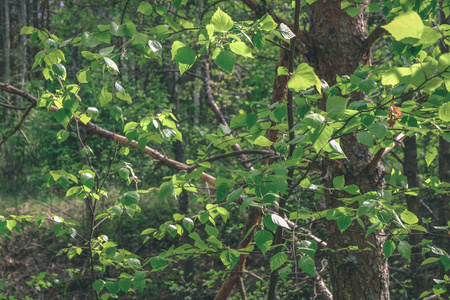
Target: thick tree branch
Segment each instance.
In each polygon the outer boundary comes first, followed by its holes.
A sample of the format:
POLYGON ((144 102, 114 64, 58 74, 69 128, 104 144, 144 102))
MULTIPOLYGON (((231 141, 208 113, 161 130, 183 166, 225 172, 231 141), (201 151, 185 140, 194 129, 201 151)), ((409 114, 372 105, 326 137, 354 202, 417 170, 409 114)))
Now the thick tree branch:
POLYGON ((371 33, 366 39, 364 42, 364 52, 370 51, 369 50, 376 41, 387 32, 382 26, 386 24, 385 20, 383 18, 383 20, 371 33))
POLYGON ((376 169, 378 164, 382 157, 383 157, 390 152, 396 147, 401 144, 401 143, 406 136, 402 133, 401 133, 394 137, 394 145, 391 147, 385 148, 381 148, 375 155, 370 162, 367 167, 369 174, 371 174, 376 169))
MULTIPOLYGON (((147 146, 143 149, 139 149, 138 142, 134 140, 130 141, 125 137, 107 130, 91 122, 89 122, 85 125, 77 118, 73 116, 72 121, 79 122, 79 124, 86 127, 88 133, 124 144, 143 152, 159 162, 161 164, 176 170, 183 171, 189 169, 189 166, 185 164, 169 158, 155 150, 147 146)), ((37 105, 38 99, 32 95, 10 85, 4 83, 0 83, 0 89, 11 94, 19 95, 34 105, 37 105)), ((215 178, 207 173, 202 173, 200 179, 210 185, 215 187, 215 178)), ((52 106, 48 109, 52 112, 56 112, 59 109, 55 106, 52 106)))

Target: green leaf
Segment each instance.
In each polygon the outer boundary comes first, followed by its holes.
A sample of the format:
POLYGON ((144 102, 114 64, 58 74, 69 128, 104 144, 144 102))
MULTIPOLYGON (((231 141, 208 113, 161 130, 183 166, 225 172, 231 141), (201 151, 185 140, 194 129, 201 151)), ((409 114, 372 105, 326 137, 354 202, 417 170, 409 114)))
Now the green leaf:
POLYGON ((95 181, 93 175, 90 174, 92 173, 87 172, 86 173, 82 173, 80 178, 80 182, 84 185, 90 189, 95 185, 95 181))
POLYGON ((325 122, 325 118, 321 115, 316 113, 314 113, 307 115, 303 120, 303 122, 308 126, 310 126, 314 128, 318 128, 319 126, 325 122))
POLYGON ((66 69, 63 64, 58 63, 56 63, 52 65, 52 71, 56 74, 60 76, 64 79, 66 76, 66 69))
POLYGON ((288 82, 288 88, 293 90, 297 92, 308 89, 312 86, 316 86, 317 90, 321 93, 321 84, 320 80, 315 73, 313 68, 305 63, 301 63, 297 68, 292 76, 288 82))
POLYGON ((360 13, 360 8, 358 7, 351 7, 347 9, 346 8, 346 13, 352 17, 354 17, 360 13))
POLYGON ((216 236, 211 236, 206 239, 206 241, 210 244, 214 246, 214 247, 219 249, 223 248, 223 244, 220 241, 216 236))
POLYGON ((328 114, 328 116, 332 119, 339 119, 343 115, 345 111, 347 106, 348 98, 345 98, 337 96, 332 96, 327 99, 326 104, 326 110, 328 114))
POLYGON ((434 257, 430 257, 426 259, 420 264, 423 265, 424 265, 435 262, 440 260, 440 258, 434 257))
POLYGON ((173 185, 169 183, 161 187, 159 194, 159 199, 167 198, 171 196, 172 196, 174 190, 174 186, 173 185))
POLYGON ((35 31, 34 27, 30 26, 26 26, 22 28, 20 32, 20 35, 25 34, 31 34, 35 32, 35 31))
POLYGON ((383 139, 386 135, 388 131, 388 127, 387 124, 383 123, 374 123, 370 125, 369 126, 369 132, 375 136, 379 139, 383 139))
POLYGON ((123 292, 127 293, 130 288, 132 287, 132 283, 130 278, 121 278, 118 283, 120 288, 123 292))
POLYGON ((405 258, 409 260, 410 260, 411 256, 411 249, 412 247, 407 241, 403 240, 404 241, 400 241, 397 247, 399 253, 405 258))
POLYGON ((269 14, 267 14, 262 17, 262 18, 258 20, 260 28, 265 31, 270 31, 274 30, 277 26, 277 24, 269 14))
POLYGON ((329 138, 330 139, 333 133, 333 128, 330 126, 324 125, 321 129, 317 129, 311 137, 311 141, 313 142, 313 146, 316 151, 316 152, 320 152, 324 146, 325 147, 329 142, 329 138))
POLYGON ((158 256, 150 258, 150 262, 153 269, 155 270, 159 270, 165 268, 168 264, 167 260, 164 258, 160 256, 158 256))
POLYGON ((226 71, 230 74, 232 73, 236 60, 235 54, 229 51, 223 51, 217 56, 216 60, 216 64, 220 67, 226 71))
POLYGON ((386 240, 383 245, 383 252, 387 260, 391 255, 392 255, 395 249, 395 243, 391 240, 386 240))
POLYGON ((388 24, 383 26, 395 39, 404 43, 408 43, 413 44, 417 42, 420 38, 422 34, 424 27, 422 20, 418 14, 411 10, 407 12, 401 13, 388 24))
POLYGON ((86 115, 95 121, 97 118, 99 114, 99 112, 97 108, 95 107, 88 107, 86 111, 86 115))
POLYGON ((149 15, 153 12, 153 8, 151 4, 145 1, 144 1, 142 2, 141 2, 137 10, 137 12, 139 12, 145 15, 149 15))
POLYGON ((287 260, 287 254, 283 251, 284 252, 279 252, 272 256, 270 260, 270 265, 272 273, 273 272, 283 265, 287 260))
POLYGON ((445 102, 447 103, 442 104, 440 108, 439 109, 439 117, 442 121, 447 122, 449 122, 450 120, 450 102, 445 102))
POLYGON ((133 205, 138 203, 140 199, 140 196, 138 192, 134 191, 130 191, 130 192, 125 193, 124 197, 122 199, 122 203, 127 206, 133 205))
MULTIPOLYGON (((366 233, 365 236, 366 237, 368 236, 376 230, 381 223, 380 222, 376 222, 378 223, 373 224, 368 228, 366 233)), ((395 247, 395 244, 394 245, 395 247)))
POLYGON ((97 279, 99 280, 94 281, 92 285, 94 290, 98 292, 101 292, 104 287, 105 283, 103 280, 97 279))
POLYGON ((284 107, 277 107, 273 112, 274 117, 275 117, 278 122, 282 122, 284 117, 286 116, 287 112, 286 108, 284 107))
POLYGON ((254 239, 256 244, 263 254, 269 249, 272 244, 273 240, 273 234, 266 230, 260 230, 255 234, 254 239))
POLYGON ((281 23, 279 27, 279 32, 284 39, 289 40, 295 37, 295 35, 287 25, 283 23, 281 23))
POLYGON ((89 32, 84 32, 82 36, 82 42, 84 46, 89 47, 94 47, 102 43, 99 39, 97 39, 94 35, 89 32))
POLYGON ((60 130, 57 134, 57 142, 60 143, 64 142, 69 136, 69 132, 66 130, 60 130))
POLYGON ((172 59, 176 61, 178 65, 180 72, 181 75, 189 69, 192 65, 195 61, 196 57, 196 54, 194 50, 182 43, 178 41, 175 41, 172 45, 171 54, 172 52, 172 59), (181 49, 184 49, 179 53, 177 52, 181 49), (187 62, 192 64, 187 64, 182 62, 187 62))
POLYGON ((288 266, 286 266, 278 270, 278 274, 282 280, 285 280, 288 275, 292 272, 292 269, 288 266))
POLYGON ((87 69, 83 69, 78 71, 76 75, 77 79, 78 79, 79 83, 88 83, 91 78, 90 70, 88 67, 87 69))
POLYGON ((122 168, 118 170, 119 176, 124 179, 127 180, 129 177, 130 173, 129 169, 125 168, 122 168))
POLYGON ((351 184, 349 185, 345 187, 344 186, 344 191, 350 194, 355 195, 359 194, 360 193, 359 191, 359 187, 355 184, 351 184))
POLYGON ((188 46, 186 46, 178 48, 176 53, 175 60, 178 63, 189 65, 193 65, 196 59, 196 53, 193 49, 188 46))
POLYGON ((356 135, 357 140, 362 144, 366 145, 367 146, 372 147, 373 145, 373 139, 372 134, 368 133, 370 132, 362 131, 364 132, 358 132, 356 135))
POLYGON ((12 219, 13 220, 7 220, 6 222, 6 226, 8 229, 8 230, 12 231, 15 227, 17 225, 17 221, 12 219))
POLYGON ((445 271, 448 271, 450 268, 450 255, 445 254, 440 256, 440 260, 445 269, 445 271))
POLYGON ((162 57, 162 46, 158 41, 150 40, 149 39, 148 44, 150 49, 160 58, 162 57))
POLYGON ((64 128, 67 128, 67 126, 72 116, 72 112, 68 109, 64 108, 62 108, 57 111, 56 111, 54 115, 57 122, 64 126, 64 128))
POLYGON ((377 204, 377 201, 374 199, 368 199, 370 200, 366 200, 359 206, 358 211, 358 216, 361 216, 372 213, 375 208, 377 204))
POLYGON ((271 214, 271 218, 274 224, 276 224, 287 229, 291 229, 290 228, 286 221, 280 216, 276 214, 271 214))
POLYGON ((336 189, 341 190, 345 187, 345 175, 341 175, 336 177, 333 179, 333 185, 336 189))
POLYGON ((240 42, 240 41, 238 42, 234 42, 230 44, 230 50, 235 53, 242 56, 247 57, 253 57, 251 50, 244 42, 240 42))
POLYGON ((112 47, 107 47, 100 50, 99 49, 99 54, 103 56, 110 54, 114 50, 115 46, 110 46, 112 47))
POLYGON ((342 216, 337 219, 337 223, 338 227, 341 231, 342 232, 344 231, 351 225, 352 221, 348 216, 342 216))
POLYGON ((377 86, 377 83, 374 81, 369 79, 367 80, 362 80, 358 85, 359 88, 365 93, 369 95, 377 86))
POLYGON ((228 184, 223 182, 224 183, 221 183, 217 189, 216 194, 217 198, 216 201, 219 202, 223 200, 228 196, 229 190, 228 184))
POLYGON ((231 193, 229 195, 227 199, 227 204, 235 201, 238 197, 242 195, 243 191, 243 187, 242 186, 240 187, 231 193))
POLYGON ((230 30, 233 26, 233 20, 224 12, 219 8, 218 8, 216 12, 214 14, 211 19, 211 24, 214 25, 214 30, 217 31, 222 32, 230 30))
POLYGON ((408 224, 414 224, 418 223, 419 220, 418 220, 417 216, 413 213, 409 211, 405 210, 406 211, 402 212, 401 216, 400 216, 403 221, 408 224))
POLYGON ((107 57, 104 57, 105 63, 114 70, 118 73, 120 73, 118 67, 115 62, 111 59, 107 57))
POLYGON ((146 47, 145 46, 149 40, 149 38, 146 34, 140 33, 134 33, 132 37, 131 42, 133 45, 137 45, 142 47, 146 47))
POLYGON ((272 142, 265 137, 263 136, 258 136, 260 137, 256 138, 254 142, 253 143, 253 144, 258 145, 263 147, 267 147, 272 145, 274 143, 272 142))
POLYGON ((112 101, 112 93, 108 92, 108 85, 104 85, 101 91, 99 98, 100 105, 103 106, 112 101))
POLYGON ((438 153, 437 149, 436 148, 432 146, 428 146, 427 148, 426 146, 425 156, 425 160, 427 164, 427 166, 430 166, 431 162, 434 160, 438 153))
POLYGON ((378 13, 379 11, 379 3, 372 3, 368 6, 367 6, 365 10, 370 13, 378 13))
POLYGON ((302 256, 298 262, 298 265, 303 271, 312 276, 315 276, 315 264, 313 259, 309 256, 305 255, 306 256, 302 256))
POLYGON ((182 220, 183 227, 189 232, 191 232, 194 227, 194 221, 190 218, 187 217, 182 220))
POLYGON ((205 231, 206 231, 208 235, 213 236, 217 236, 219 234, 219 230, 216 228, 207 224, 205 226, 205 231))
POLYGON ((228 249, 221 252, 220 257, 220 258, 225 266, 230 269, 232 269, 239 259, 239 253, 237 250, 233 249, 228 249))

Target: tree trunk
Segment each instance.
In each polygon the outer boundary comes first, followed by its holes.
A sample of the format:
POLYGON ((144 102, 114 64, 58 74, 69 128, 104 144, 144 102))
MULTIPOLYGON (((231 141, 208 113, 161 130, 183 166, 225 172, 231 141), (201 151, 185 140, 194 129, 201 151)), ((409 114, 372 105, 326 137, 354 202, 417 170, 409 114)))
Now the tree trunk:
MULTIPOLYGON (((407 178, 408 186, 410 188, 415 187, 419 187, 419 183, 417 174, 418 170, 417 151, 417 145, 415 135, 404 139, 404 154, 403 169, 404 173, 407 178)), ((427 291, 427 282, 423 279, 428 277, 423 275, 427 266, 421 266, 423 259, 421 255, 421 248, 413 248, 413 253, 411 257, 412 285, 412 293, 408 295, 418 299, 422 292, 427 291)), ((415 214, 420 220, 422 215, 421 210, 420 198, 418 196, 406 195, 407 206, 408 210, 415 214)), ((417 245, 422 241, 423 235, 417 230, 410 238, 412 245, 417 245)))
MULTIPOLYGON (((20 47, 21 51, 20 56, 20 86, 22 90, 24 89, 26 74, 26 63, 27 59, 26 52, 26 46, 27 36, 25 35, 21 35, 20 38, 20 47)), ((20 26, 22 27, 26 26, 27 18, 26 4, 26 0, 20 0, 20 26)))
POLYGON ((3 1, 4 5, 4 20, 3 24, 4 28, 4 76, 4 82, 9 83, 10 71, 10 30, 9 9, 9 0, 5 0, 3 1))
MULTIPOLYGON (((334 299, 377 299, 382 300, 389 299, 389 275, 387 262, 381 251, 384 240, 383 234, 372 234, 365 238, 365 232, 356 221, 345 231, 341 233, 335 221, 330 221, 328 246, 336 252, 330 252, 329 263, 334 299), (358 246, 359 250, 368 247, 372 248, 368 242, 372 243, 377 248, 371 251, 337 251, 350 246, 358 246)), ((367 14, 361 13, 352 18, 340 6, 340 0, 319 0, 310 6, 310 40, 313 45, 307 56, 319 77, 327 81, 330 86, 336 83, 335 75, 351 75, 360 64, 370 63, 366 41, 367 14)), ((368 147, 359 143, 354 135, 349 135, 341 138, 342 148, 348 158, 346 161, 324 160, 325 186, 332 187, 334 177, 344 174, 346 185, 356 184, 362 193, 381 189, 383 182, 383 167, 379 163, 371 170, 367 167, 373 158, 368 147)), ((331 208, 342 206, 342 202, 336 198, 349 196, 339 191, 326 196, 327 206, 331 208)), ((318 104, 320 109, 325 110, 326 99, 324 97, 318 104)), ((366 4, 362 4, 361 9, 363 13, 366 4)), ((353 95, 354 99, 363 95, 353 95)))

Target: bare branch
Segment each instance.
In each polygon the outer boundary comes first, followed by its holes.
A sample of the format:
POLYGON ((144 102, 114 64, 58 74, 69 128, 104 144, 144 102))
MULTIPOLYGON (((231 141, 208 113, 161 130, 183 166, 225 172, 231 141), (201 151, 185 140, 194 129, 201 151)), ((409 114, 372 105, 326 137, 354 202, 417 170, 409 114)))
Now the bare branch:
MULTIPOLYGON (((139 149, 138 142, 134 140, 130 141, 125 137, 107 130, 91 122, 90 122, 85 125, 80 121, 80 125, 85 126, 88 133, 102 137, 126 145, 130 146, 138 150, 143 152, 159 162, 163 165, 170 167, 170 168, 182 171, 189 169, 189 166, 185 164, 169 158, 157 151, 147 146, 143 149, 139 149)), ((5 83, 0 83, 0 89, 12 94, 19 95, 36 106, 38 99, 30 94, 5 83)), ((202 173, 200 179, 212 186, 216 186, 214 177, 206 173, 202 173)), ((51 106, 48 111, 55 112, 59 109, 55 106, 51 106)), ((71 121, 78 121, 78 117, 73 117, 71 121)))
MULTIPOLYGON (((8 135, 4 137, 0 143, 0 146, 4 144, 14 133, 18 131, 28 115, 32 109, 32 108, 36 106, 36 103, 32 103, 28 109, 26 111, 19 122, 16 126, 13 131, 8 134, 8 135)), ((26 135, 25 138, 28 141, 26 138, 26 135)))
POLYGON ((385 148, 381 148, 375 155, 372 160, 368 165, 367 167, 369 174, 373 172, 377 167, 378 162, 380 161, 382 157, 383 157, 390 152, 396 147, 401 144, 402 140, 406 137, 403 133, 399 133, 395 138, 394 136, 394 145, 391 147, 385 148))
POLYGON ((8 104, 0 102, 0 106, 6 107, 10 109, 17 110, 27 110, 27 108, 18 107, 8 104))

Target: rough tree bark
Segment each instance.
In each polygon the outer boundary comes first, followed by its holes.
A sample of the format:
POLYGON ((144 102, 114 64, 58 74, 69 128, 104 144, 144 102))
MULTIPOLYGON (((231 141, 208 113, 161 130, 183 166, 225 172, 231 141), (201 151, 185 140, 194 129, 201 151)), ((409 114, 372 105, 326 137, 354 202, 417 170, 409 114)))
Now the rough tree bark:
MULTIPOLYGON (((361 13, 352 18, 340 6, 340 0, 319 0, 310 6, 310 33, 309 38, 312 44, 312 48, 308 55, 309 62, 314 66, 317 76, 327 81, 330 86, 336 83, 336 75, 351 75, 360 64, 370 63, 370 42, 374 41, 374 36, 368 38, 366 34, 367 20, 367 14, 361 13)), ((330 275, 335 299, 375 299, 384 300, 389 299, 389 275, 387 262, 381 251, 384 239, 382 235, 372 234, 365 239, 365 233, 356 221, 342 234, 334 221, 330 221, 329 226, 329 234, 328 247, 337 250, 353 245, 363 249, 370 246, 368 241, 377 247, 371 251, 342 251, 330 252, 329 259, 330 275)), ((349 135, 341 138, 343 151, 349 159, 345 161, 339 161, 323 160, 325 186, 332 187, 333 178, 340 175, 345 174, 345 183, 358 185, 362 193, 382 189, 384 168, 377 162, 370 172, 368 166, 374 158, 367 147, 357 142, 355 135, 349 135)), ((327 208, 342 206, 342 202, 336 199, 347 195, 336 192, 326 196, 327 208)), ((321 99, 318 104, 321 109, 325 110, 326 99, 321 99)), ((361 5, 363 13, 365 4, 361 5)))

